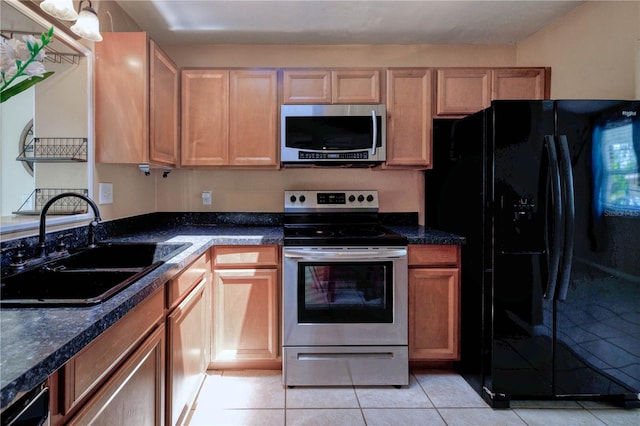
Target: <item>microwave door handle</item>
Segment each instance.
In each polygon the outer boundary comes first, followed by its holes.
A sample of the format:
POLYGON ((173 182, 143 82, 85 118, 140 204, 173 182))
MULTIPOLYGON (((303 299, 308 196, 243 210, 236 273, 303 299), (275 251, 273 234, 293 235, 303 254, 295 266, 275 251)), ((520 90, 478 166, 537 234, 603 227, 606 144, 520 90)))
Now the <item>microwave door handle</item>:
POLYGON ((374 156, 376 152, 377 132, 377 122, 375 110, 372 110, 371 112, 373 128, 373 138, 371 150, 371 155, 374 156))

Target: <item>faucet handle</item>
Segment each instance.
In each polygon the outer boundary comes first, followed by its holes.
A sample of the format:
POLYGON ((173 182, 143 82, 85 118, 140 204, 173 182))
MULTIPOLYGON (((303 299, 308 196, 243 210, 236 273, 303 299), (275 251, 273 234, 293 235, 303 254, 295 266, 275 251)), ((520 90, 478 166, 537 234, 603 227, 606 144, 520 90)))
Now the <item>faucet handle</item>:
POLYGON ((16 268, 22 268, 27 262, 25 250, 27 247, 24 242, 20 242, 17 246, 11 248, 16 249, 16 252, 13 254, 10 266, 16 268))
POLYGON ((73 236, 73 234, 71 233, 65 233, 67 234, 62 234, 57 236, 58 241, 56 245, 56 252, 62 252, 67 250, 67 245, 64 241, 65 238, 73 236))

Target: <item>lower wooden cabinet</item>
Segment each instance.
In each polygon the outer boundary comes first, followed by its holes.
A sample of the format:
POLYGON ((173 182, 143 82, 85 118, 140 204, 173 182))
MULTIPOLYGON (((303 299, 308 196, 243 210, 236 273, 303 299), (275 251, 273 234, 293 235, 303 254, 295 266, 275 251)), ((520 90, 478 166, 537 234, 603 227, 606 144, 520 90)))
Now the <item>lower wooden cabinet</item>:
POLYGON ((278 256, 278 246, 229 246, 213 248, 213 326, 211 360, 210 366, 214 368, 243 367, 278 368, 280 361, 279 325, 278 256))
POLYGON ((166 416, 168 425, 179 425, 184 424, 193 403, 204 380, 207 367, 206 348, 209 344, 208 335, 207 308, 210 283, 211 268, 208 252, 194 262, 179 275, 167 283, 167 305, 169 309, 166 322, 167 334, 167 404, 166 416))
POLYGON ((142 344, 81 409, 71 420, 68 424, 73 425, 164 425, 165 331, 164 326, 159 326, 142 344))
MULTIPOLYGON (((51 425, 65 422, 80 410, 84 413, 82 418, 89 418, 94 415, 86 405, 93 405, 95 399, 110 392, 104 389, 118 376, 122 376, 124 368, 129 364, 139 362, 133 359, 137 356, 142 341, 164 321, 165 292, 164 287, 136 307, 66 363, 56 375, 58 379, 59 405, 52 406, 51 425)), ((162 396, 164 399, 164 339, 163 337, 162 363, 157 366, 162 374, 152 381, 153 386, 159 386, 162 380, 162 396)), ((151 394, 156 389, 149 386, 145 392, 151 394)), ((164 412, 164 401, 160 401, 160 405, 164 412)), ((141 408, 129 407, 137 412, 141 408)), ((146 361, 148 367, 151 361, 146 361)))
POLYGON ((458 245, 411 245, 409 249, 409 361, 454 361, 460 358, 460 253, 458 245))

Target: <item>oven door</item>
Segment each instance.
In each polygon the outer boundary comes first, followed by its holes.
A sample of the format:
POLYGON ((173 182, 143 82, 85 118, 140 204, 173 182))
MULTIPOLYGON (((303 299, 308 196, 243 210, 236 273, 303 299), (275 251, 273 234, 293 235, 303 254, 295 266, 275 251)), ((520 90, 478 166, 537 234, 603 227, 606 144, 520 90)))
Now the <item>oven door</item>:
POLYGON ((385 248, 349 247, 285 248, 283 254, 283 346, 304 346, 315 345, 332 346, 355 345, 406 345, 408 324, 407 305, 407 250, 403 247, 385 248))

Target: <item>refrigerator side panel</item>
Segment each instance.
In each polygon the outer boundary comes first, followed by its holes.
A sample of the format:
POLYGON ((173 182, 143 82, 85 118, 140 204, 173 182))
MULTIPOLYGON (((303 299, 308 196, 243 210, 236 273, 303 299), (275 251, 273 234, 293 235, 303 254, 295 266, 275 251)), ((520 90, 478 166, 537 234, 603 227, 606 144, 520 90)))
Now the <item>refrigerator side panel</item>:
POLYGON ((434 168, 425 172, 426 226, 464 236, 467 241, 461 248, 461 360, 458 364, 458 369, 479 393, 482 387, 483 329, 483 260, 483 218, 484 192, 483 167, 484 113, 480 112, 462 120, 446 121, 434 120, 434 168))

